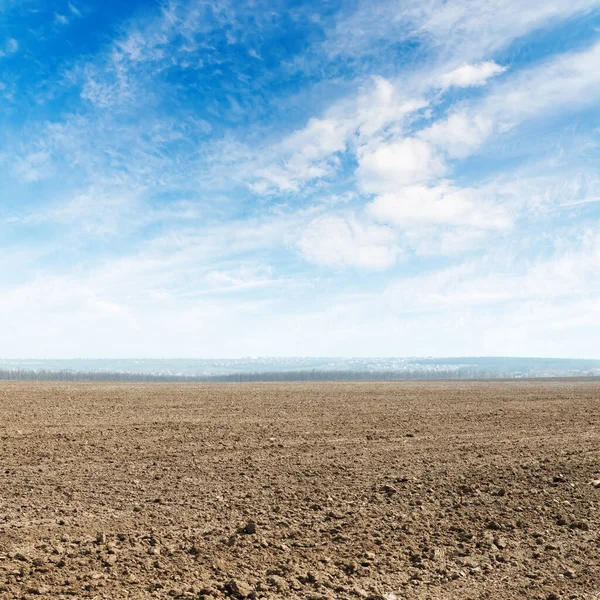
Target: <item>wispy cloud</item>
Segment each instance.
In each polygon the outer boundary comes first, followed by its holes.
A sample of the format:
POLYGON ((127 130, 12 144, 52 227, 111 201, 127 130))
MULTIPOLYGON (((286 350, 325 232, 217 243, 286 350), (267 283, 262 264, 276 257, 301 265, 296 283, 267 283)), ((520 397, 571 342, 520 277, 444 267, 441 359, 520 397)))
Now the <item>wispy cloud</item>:
POLYGON ((509 78, 481 100, 476 101, 468 108, 462 107, 454 111, 445 119, 438 121, 421 133, 421 137, 434 143, 448 152, 451 157, 461 158, 477 150, 493 133, 500 134, 510 130, 523 121, 546 118, 558 111, 572 111, 597 102, 600 95, 600 75, 597 65, 600 58, 600 42, 585 50, 558 56, 541 65, 526 69, 509 78))
POLYGON ((460 87, 481 86, 486 84, 489 79, 502 73, 506 70, 506 67, 497 64, 493 61, 486 61, 486 62, 475 64, 465 64, 443 75, 440 81, 444 87, 449 87, 453 86, 460 87))
POLYGON ((354 267, 378 270, 384 270, 394 265, 401 251, 397 243, 397 236, 388 228, 372 224, 363 224, 353 214, 341 215, 334 216, 330 215, 323 215, 310 222, 303 232, 299 240, 299 247, 304 256, 310 261, 320 265, 339 267, 354 267))
POLYGON ((9 38, 4 42, 3 46, 4 47, 0 46, 0 58, 16 53, 19 49, 19 44, 17 40, 13 38, 9 38))

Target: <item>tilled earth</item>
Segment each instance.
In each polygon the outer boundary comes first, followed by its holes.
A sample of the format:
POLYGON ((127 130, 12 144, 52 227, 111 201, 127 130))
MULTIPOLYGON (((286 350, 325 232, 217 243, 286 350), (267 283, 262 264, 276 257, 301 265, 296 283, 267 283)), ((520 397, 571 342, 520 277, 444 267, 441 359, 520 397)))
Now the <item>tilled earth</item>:
POLYGON ((194 598, 413 599, 513 598, 593 600, 600 595, 600 381, 518 381, 285 384, 0 384, 0 598, 194 598))

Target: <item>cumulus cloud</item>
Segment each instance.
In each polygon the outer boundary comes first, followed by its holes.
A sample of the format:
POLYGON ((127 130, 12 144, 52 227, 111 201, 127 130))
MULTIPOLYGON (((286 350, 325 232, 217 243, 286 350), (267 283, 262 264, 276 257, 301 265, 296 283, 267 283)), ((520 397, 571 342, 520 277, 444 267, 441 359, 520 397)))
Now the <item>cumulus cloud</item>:
POLYGON ((433 145, 424 140, 416 138, 403 138, 395 141, 368 146, 359 150, 357 175, 363 190, 369 193, 382 193, 393 191, 399 187, 419 183, 430 181, 444 175, 446 168, 444 161, 433 145))

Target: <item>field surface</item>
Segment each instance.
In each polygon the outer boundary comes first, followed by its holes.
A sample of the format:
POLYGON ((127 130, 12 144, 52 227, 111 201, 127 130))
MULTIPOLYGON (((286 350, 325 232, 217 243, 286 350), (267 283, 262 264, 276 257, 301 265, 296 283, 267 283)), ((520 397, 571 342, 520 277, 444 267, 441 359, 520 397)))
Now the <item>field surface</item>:
POLYGON ((518 382, 421 382, 294 384, 0 384, 0 598, 185 598, 419 599, 600 599, 600 397, 599 381, 518 382))

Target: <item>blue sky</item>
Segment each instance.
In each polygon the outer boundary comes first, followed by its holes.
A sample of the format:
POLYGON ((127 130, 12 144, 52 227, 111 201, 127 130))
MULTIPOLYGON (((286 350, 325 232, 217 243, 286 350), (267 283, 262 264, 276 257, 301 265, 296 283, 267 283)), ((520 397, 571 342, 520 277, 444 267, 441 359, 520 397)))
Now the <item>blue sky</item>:
POLYGON ((0 355, 6 357, 148 357, 513 355, 599 358, 600 317, 600 0, 259 1, 0 0, 0 355))

